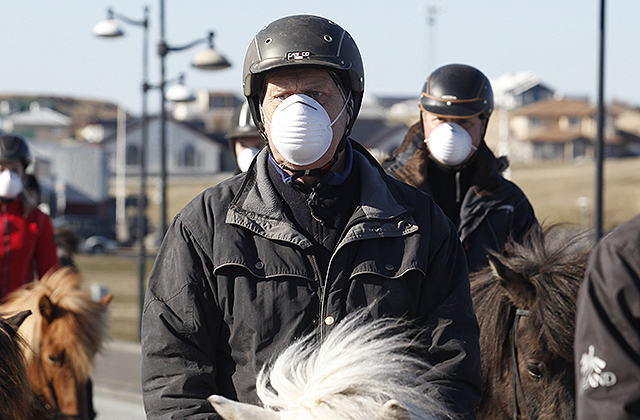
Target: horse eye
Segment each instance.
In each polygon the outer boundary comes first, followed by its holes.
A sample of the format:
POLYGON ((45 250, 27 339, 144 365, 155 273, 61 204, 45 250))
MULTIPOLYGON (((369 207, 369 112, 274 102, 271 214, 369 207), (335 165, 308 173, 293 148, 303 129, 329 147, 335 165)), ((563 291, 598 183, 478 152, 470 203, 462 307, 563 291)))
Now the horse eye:
POLYGON ((55 353, 51 353, 46 356, 46 359, 49 364, 54 365, 61 364, 64 356, 64 353, 57 354, 55 353))
POLYGON ((546 369, 543 362, 531 360, 526 363, 528 373, 532 378, 536 380, 540 380, 544 374, 546 369))

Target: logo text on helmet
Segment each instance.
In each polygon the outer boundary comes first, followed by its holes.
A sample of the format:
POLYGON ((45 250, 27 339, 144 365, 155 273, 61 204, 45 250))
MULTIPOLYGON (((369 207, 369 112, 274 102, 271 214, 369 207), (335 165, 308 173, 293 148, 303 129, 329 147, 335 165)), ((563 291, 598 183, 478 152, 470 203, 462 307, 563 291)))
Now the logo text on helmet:
POLYGON ((290 60, 300 60, 305 58, 309 58, 311 52, 307 51, 298 51, 296 52, 288 52, 287 55, 287 59, 290 60))

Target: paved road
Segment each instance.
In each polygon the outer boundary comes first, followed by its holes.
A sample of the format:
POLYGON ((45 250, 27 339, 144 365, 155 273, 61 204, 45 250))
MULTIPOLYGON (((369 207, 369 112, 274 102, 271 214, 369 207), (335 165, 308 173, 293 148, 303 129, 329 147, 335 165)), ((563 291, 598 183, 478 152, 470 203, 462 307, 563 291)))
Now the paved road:
POLYGON ((103 352, 96 357, 95 369, 93 374, 94 388, 94 408, 98 415, 96 420, 145 420, 140 384, 140 367, 141 363, 140 356, 140 344, 115 340, 107 343, 103 352))

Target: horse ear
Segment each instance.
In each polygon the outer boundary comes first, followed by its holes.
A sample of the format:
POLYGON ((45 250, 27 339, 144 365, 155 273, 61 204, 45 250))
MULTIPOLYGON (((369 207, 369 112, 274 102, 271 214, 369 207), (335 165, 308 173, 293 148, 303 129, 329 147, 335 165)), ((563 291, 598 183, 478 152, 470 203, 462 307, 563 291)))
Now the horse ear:
POLYGON ((32 314, 31 310, 24 310, 6 319, 7 322, 11 325, 17 330, 28 316, 32 314))
POLYGON ((225 420, 281 420, 280 414, 257 406, 230 400, 218 395, 212 395, 207 399, 215 409, 218 414, 225 420))
POLYGON ((101 299, 100 298, 100 303, 102 303, 106 308, 113 298, 113 294, 110 293, 106 295, 101 299))
POLYGON ((495 273, 500 279, 502 285, 506 290, 512 302, 520 309, 530 309, 536 297, 536 291, 535 286, 531 283, 521 274, 514 271, 505 265, 497 258, 489 253, 488 258, 490 265, 495 273))
POLYGON ((40 299, 38 307, 39 307, 39 311, 43 318, 49 322, 52 322, 55 317, 55 307, 47 295, 43 295, 40 299))

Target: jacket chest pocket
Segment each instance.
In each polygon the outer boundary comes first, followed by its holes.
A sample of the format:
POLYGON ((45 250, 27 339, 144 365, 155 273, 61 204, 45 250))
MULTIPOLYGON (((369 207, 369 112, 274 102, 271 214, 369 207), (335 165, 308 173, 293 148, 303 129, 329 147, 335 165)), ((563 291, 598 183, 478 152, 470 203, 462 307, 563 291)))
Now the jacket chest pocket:
POLYGON ((426 251, 422 252, 412 239, 402 238, 379 238, 354 244, 352 248, 343 250, 340 257, 333 261, 329 279, 328 305, 336 305, 340 297, 346 300, 346 310, 373 304, 372 309, 376 316, 386 315, 393 316, 411 315, 415 313, 425 275, 427 262, 426 251), (418 255, 425 255, 424 259, 419 259, 418 255), (344 278, 340 277, 341 272, 345 274, 344 278), (350 267, 347 272, 344 267, 350 267))

